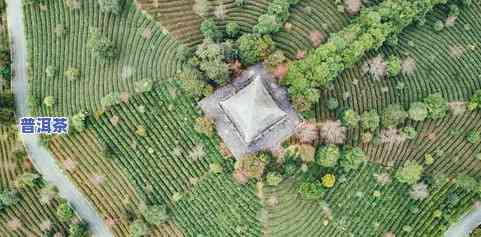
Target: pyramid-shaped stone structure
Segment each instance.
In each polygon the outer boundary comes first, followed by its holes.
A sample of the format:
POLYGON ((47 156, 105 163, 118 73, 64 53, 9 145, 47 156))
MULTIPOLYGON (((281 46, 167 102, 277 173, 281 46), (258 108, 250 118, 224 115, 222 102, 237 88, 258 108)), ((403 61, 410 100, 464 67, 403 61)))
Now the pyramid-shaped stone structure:
POLYGON ((263 84, 262 78, 258 74, 249 85, 242 89, 235 95, 224 101, 219 103, 234 124, 246 143, 248 143, 252 141, 265 130, 279 121, 286 116, 285 112, 281 110, 267 90, 263 84))
POLYGON ((274 150, 278 148, 283 141, 296 132, 301 119, 289 102, 286 90, 278 85, 276 79, 263 68, 262 63, 251 67, 242 73, 239 77, 235 79, 229 84, 216 90, 212 95, 199 102, 199 105, 204 112, 206 116, 214 120, 216 124, 216 128, 219 135, 235 157, 239 159, 245 156, 264 150, 274 150))

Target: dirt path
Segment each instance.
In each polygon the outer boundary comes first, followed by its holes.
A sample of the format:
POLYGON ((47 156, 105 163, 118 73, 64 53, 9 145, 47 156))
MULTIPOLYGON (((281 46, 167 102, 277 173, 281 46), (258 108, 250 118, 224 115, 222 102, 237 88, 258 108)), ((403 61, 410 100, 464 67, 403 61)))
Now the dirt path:
MULTIPOLYGON (((45 148, 40 145, 38 136, 34 135, 24 135, 23 137, 29 156, 38 172, 50 183, 58 187, 60 195, 69 201, 82 219, 88 223, 93 235, 99 237, 109 237, 113 236, 104 223, 103 220, 86 198, 68 178, 52 156, 45 148)), ((28 82, 27 65, 27 45, 24 28, 23 19, 23 10, 21 0, 7 0, 7 13, 9 29, 13 52, 13 68, 14 74, 13 85, 13 89, 16 99, 17 113, 18 117, 27 116, 29 112, 27 101, 28 94, 27 89, 28 82)))

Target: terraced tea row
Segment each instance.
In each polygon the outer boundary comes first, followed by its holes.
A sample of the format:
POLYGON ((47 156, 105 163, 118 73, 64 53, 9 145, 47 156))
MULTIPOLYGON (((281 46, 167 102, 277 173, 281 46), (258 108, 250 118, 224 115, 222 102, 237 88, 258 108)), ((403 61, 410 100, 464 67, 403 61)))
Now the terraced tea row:
POLYGON ((59 198, 54 198, 50 201, 46 200, 39 187, 27 187, 16 190, 14 184, 18 177, 32 168, 26 160, 19 160, 23 146, 16 133, 16 129, 8 127, 0 126, 0 189, 2 197, 0 203, 0 230, 3 236, 41 236, 47 233, 57 233, 66 234, 68 231, 68 224, 60 221, 56 213, 56 209, 60 202, 59 198))
POLYGON ((159 26, 140 12, 132 2, 128 1, 120 15, 105 14, 100 11, 97 1, 93 0, 82 1, 80 9, 69 9, 63 1, 50 0, 43 3, 44 7, 36 5, 25 5, 25 16, 27 35, 29 42, 30 75, 32 79, 30 85, 33 104, 37 114, 72 115, 81 111, 95 111, 99 106, 102 97, 113 92, 127 92, 124 96, 134 92, 134 82, 145 79, 157 81, 173 76, 178 69, 178 64, 175 58, 175 53, 178 45, 172 37, 163 33, 159 26), (91 49, 87 47, 87 42, 91 28, 96 28, 100 34, 113 42, 119 53, 118 57, 114 62, 107 64, 101 64, 92 54, 91 49), (46 96, 52 96, 54 100, 53 106, 49 108, 41 104, 46 96), (70 79, 64 73, 68 71, 70 79))
POLYGON ((318 232, 326 236, 350 236, 354 235, 371 236, 382 236, 390 232, 396 236, 442 236, 447 226, 439 214, 444 215, 443 211, 447 211, 447 203, 455 203, 453 207, 452 220, 471 208, 475 199, 476 195, 459 189, 451 182, 443 182, 429 188, 429 197, 422 201, 410 200, 408 194, 409 190, 407 185, 403 185, 395 181, 385 185, 378 183, 373 175, 388 172, 391 176, 392 172, 375 165, 366 165, 357 173, 353 173, 329 192, 323 203, 300 200, 297 196, 297 188, 295 179, 291 179, 277 187, 267 189, 265 198, 271 205, 267 207, 268 215, 264 228, 267 236, 316 236, 318 232))
MULTIPOLYGON (((398 55, 405 59, 410 59, 411 63, 405 67, 406 73, 395 78, 383 80, 371 80, 366 74, 362 73, 362 66, 365 60, 354 68, 342 74, 334 83, 332 89, 324 92, 321 98, 336 97, 344 107, 349 107, 360 112, 367 111, 372 109, 381 110, 390 104, 397 103, 405 105, 420 100, 430 94, 440 92, 450 101, 466 100, 472 95, 474 91, 481 88, 480 70, 477 66, 481 60, 481 51, 479 51, 481 32, 479 16, 481 4, 477 1, 469 8, 463 8, 454 25, 440 32, 434 31, 433 26, 437 20, 445 20, 447 16, 444 9, 435 10, 433 15, 428 16, 425 25, 410 27, 400 35, 399 46, 393 47, 385 46, 380 52, 386 55, 398 55)), ((323 100, 319 107, 321 118, 329 116, 323 100)), ((365 59, 377 54, 374 52, 365 59)))

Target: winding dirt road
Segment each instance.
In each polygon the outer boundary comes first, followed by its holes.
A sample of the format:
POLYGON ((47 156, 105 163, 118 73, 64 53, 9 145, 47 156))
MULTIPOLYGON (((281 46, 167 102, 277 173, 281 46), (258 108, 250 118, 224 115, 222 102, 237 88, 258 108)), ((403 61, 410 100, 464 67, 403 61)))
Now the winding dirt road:
MULTIPOLYGON (((40 145, 38 135, 23 135, 23 139, 25 143, 29 156, 38 172, 50 183, 58 187, 60 196, 69 201, 83 220, 87 222, 93 235, 99 237, 109 237, 113 236, 104 223, 103 220, 87 199, 68 178, 64 173, 50 153, 46 149, 40 145)), ((23 9, 21 0, 7 0, 7 15, 13 54, 12 58, 13 62, 12 68, 14 73, 13 84, 13 89, 16 98, 17 114, 19 118, 29 114, 29 110, 27 102, 28 92, 27 87, 28 83, 27 50, 27 45, 23 21, 23 9)))

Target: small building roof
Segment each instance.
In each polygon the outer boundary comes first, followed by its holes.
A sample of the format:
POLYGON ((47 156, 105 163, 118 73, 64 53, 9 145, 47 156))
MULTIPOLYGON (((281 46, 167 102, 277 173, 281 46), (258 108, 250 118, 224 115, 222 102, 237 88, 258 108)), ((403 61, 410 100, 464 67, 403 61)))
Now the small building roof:
POLYGON ((244 156, 252 154, 262 150, 271 150, 277 148, 283 141, 296 132, 298 126, 300 122, 300 118, 289 102, 286 90, 278 85, 276 81, 272 75, 266 71, 262 65, 258 64, 249 68, 231 83, 218 89, 210 96, 199 102, 201 108, 207 116, 215 121, 217 130, 220 136, 236 158, 241 158, 244 156))
POLYGON ((265 130, 285 117, 286 113, 280 109, 264 86, 261 78, 258 74, 252 81, 252 82, 228 99, 220 102, 220 106, 221 106, 242 136, 245 142, 248 143, 252 141, 265 130))

